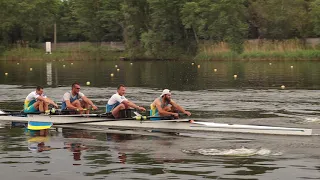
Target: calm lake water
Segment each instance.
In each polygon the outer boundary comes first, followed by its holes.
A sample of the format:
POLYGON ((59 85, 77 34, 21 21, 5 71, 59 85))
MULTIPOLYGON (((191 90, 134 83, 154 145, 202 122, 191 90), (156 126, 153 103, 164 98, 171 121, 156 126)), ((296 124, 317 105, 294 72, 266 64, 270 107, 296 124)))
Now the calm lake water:
POLYGON ((14 127, 5 122, 0 122, 0 176, 4 179, 23 179, 27 180, 42 179, 161 179, 309 179, 320 179, 320 133, 320 97, 320 62, 314 61, 220 61, 216 62, 168 61, 128 62, 124 61, 94 62, 67 62, 63 61, 49 62, 10 62, 0 61, 0 109, 22 109, 24 98, 38 85, 44 85, 47 96, 60 103, 64 92, 70 90, 70 85, 77 80, 82 84, 82 92, 94 101, 102 113, 108 99, 116 90, 116 86, 121 83, 127 86, 127 98, 138 104, 148 108, 153 99, 159 96, 164 88, 171 88, 175 100, 193 113, 192 117, 218 122, 312 128, 315 135, 306 137, 223 133, 184 133, 172 134, 157 132, 125 130, 113 130, 100 127, 66 126, 50 131, 48 137, 40 137, 20 127, 14 127), (86 86, 86 81, 90 81, 90 86, 86 86), (281 89, 282 84, 285 88, 281 89))

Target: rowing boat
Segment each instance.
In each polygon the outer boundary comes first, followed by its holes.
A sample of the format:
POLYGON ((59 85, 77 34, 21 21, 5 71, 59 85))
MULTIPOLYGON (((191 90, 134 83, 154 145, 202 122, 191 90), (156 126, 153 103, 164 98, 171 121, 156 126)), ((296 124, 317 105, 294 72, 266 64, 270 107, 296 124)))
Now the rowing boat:
POLYGON ((277 127, 271 126, 249 125, 231 124, 208 122, 197 120, 193 121, 188 119, 168 120, 150 121, 152 120, 140 120, 144 118, 137 118, 138 120, 133 120, 136 118, 124 119, 115 119, 103 117, 100 117, 94 114, 84 115, 55 115, 33 114, 29 114, 24 117, 14 116, 0 116, 0 121, 5 121, 30 122, 30 121, 37 122, 50 122, 54 125, 78 124, 90 126, 102 126, 110 128, 139 129, 155 129, 163 131, 169 131, 174 132, 178 131, 182 131, 213 132, 222 132, 245 133, 272 134, 281 135, 312 135, 312 129, 299 128, 277 127))

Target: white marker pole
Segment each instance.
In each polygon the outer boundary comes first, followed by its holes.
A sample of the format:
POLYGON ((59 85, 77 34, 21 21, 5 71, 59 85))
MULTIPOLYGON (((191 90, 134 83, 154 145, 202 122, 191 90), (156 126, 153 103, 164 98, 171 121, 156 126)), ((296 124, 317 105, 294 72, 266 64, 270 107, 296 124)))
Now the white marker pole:
POLYGON ((51 42, 46 42, 46 54, 51 54, 51 42))

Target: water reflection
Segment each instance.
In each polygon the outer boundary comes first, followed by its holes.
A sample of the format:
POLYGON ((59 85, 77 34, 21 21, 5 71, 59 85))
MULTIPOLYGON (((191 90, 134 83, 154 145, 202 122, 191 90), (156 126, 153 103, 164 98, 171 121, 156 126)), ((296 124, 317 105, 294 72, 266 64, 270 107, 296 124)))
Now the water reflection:
MULTIPOLYGON (((162 137, 158 132, 153 135, 131 134, 124 131, 119 131, 119 133, 109 133, 92 131, 79 129, 63 128, 62 132, 49 131, 48 133, 30 132, 27 132, 22 128, 7 127, 0 130, 0 155, 3 172, 15 171, 15 177, 30 177, 30 175, 40 177, 45 176, 51 178, 65 179, 71 177, 77 179, 107 179, 152 179, 258 179, 262 177, 266 179, 272 179, 273 175, 285 180, 287 176, 291 179, 299 177, 316 178, 319 167, 316 160, 291 157, 286 157, 283 153, 280 157, 266 156, 257 153, 253 157, 220 156, 210 155, 206 156, 196 153, 187 154, 181 150, 193 147, 211 147, 222 150, 235 144, 233 140, 239 137, 237 136, 231 137, 227 140, 225 136, 215 135, 214 139, 199 138, 172 136, 165 134, 162 137), (289 171, 294 167, 295 173, 284 176, 281 174, 289 171), (35 145, 30 148, 26 146, 26 142, 35 145)), ((252 141, 240 142, 236 144, 244 144, 255 146, 261 141, 260 137, 254 136, 250 136, 252 141)), ((281 143, 279 137, 274 140, 281 145, 289 143, 288 138, 283 137, 286 141, 281 143)), ((267 137, 263 137, 265 142, 274 143, 267 137)), ((293 146, 298 148, 299 141, 293 146)), ((295 138, 292 138, 292 143, 296 142, 295 138)), ((304 142, 310 147, 310 143, 304 142)))
MULTIPOLYGON (((84 145, 80 143, 71 143, 65 142, 64 145, 64 149, 66 149, 71 152, 73 153, 73 159, 76 161, 80 161, 81 159, 81 151, 87 150, 88 148, 84 145)), ((75 165, 80 165, 82 164, 76 163, 72 164, 75 165)))
POLYGON ((42 130, 30 130, 26 128, 25 129, 26 135, 29 135, 28 142, 28 148, 29 150, 38 152, 49 151, 52 149, 50 146, 45 145, 49 140, 50 142, 49 131, 48 129, 42 130))
POLYGON ((279 89, 283 84, 290 89, 320 89, 320 62, 316 61, 281 61, 273 62, 271 67, 267 61, 222 61, 214 62, 210 61, 196 62, 200 65, 200 68, 191 65, 190 61, 141 61, 136 62, 132 65, 128 62, 109 61, 97 62, 76 62, 72 65, 68 62, 21 62, 19 66, 14 62, 0 61, 0 84, 22 84, 26 86, 33 85, 46 84, 52 87, 63 86, 68 86, 76 80, 83 84, 87 81, 90 81, 92 86, 99 87, 115 87, 122 82, 128 86, 158 88, 162 89, 166 87, 171 89, 180 90, 195 90, 223 88, 275 88, 279 89), (33 71, 29 71, 32 66, 33 71), (7 77, 4 72, 8 72, 7 77), (109 75, 114 73, 114 77, 109 75), (235 74, 238 78, 233 78, 235 74), (79 72, 78 69, 84 69, 79 72), (117 63, 117 68, 114 67, 117 63))

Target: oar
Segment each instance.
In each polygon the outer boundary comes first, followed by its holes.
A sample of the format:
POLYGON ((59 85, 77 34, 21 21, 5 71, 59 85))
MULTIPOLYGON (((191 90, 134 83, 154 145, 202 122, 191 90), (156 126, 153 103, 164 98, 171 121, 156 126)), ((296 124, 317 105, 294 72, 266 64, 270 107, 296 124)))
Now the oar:
POLYGON ((0 110, 0 116, 16 116, 20 115, 23 116, 29 114, 41 114, 40 112, 28 113, 24 113, 23 111, 15 110, 0 110))

